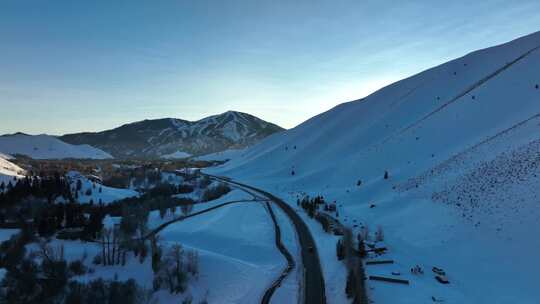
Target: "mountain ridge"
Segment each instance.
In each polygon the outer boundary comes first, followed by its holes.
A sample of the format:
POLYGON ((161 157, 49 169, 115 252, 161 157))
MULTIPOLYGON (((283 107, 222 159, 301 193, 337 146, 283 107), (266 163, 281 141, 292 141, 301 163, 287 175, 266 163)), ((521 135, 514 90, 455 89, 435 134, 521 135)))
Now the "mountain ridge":
POLYGON ((230 148, 242 148, 252 144, 265 137, 284 129, 272 123, 268 122, 246 113, 235 111, 228 111, 223 113, 206 117, 195 121, 173 118, 147 119, 122 125, 116 128, 98 132, 86 132, 67 134, 57 137, 61 140, 71 144, 87 144, 103 150, 117 158, 146 157, 160 158, 167 155, 202 155, 226 150, 230 148))

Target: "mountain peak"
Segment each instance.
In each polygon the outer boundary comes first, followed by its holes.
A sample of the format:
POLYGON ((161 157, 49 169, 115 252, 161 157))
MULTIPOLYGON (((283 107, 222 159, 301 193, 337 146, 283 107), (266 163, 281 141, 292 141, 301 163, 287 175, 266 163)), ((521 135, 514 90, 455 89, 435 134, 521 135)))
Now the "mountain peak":
POLYGON ((117 128, 101 132, 70 134, 59 137, 64 141, 74 144, 88 144, 100 148, 116 157, 160 157, 181 152, 193 155, 199 155, 217 152, 233 148, 240 148, 250 145, 267 136, 284 129, 246 113, 231 110, 223 113, 206 117, 196 121, 191 121, 175 118, 168 118, 145 120, 123 125, 117 128))

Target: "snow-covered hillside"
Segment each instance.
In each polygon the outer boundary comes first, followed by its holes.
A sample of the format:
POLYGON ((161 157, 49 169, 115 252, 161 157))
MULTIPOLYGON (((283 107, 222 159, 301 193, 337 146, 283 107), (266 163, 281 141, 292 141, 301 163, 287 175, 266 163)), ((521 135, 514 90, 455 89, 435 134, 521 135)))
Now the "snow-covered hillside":
POLYGON ((127 124, 114 129, 96 133, 81 133, 64 135, 60 139, 73 144, 89 144, 102 149, 117 157, 165 157, 182 158, 175 155, 200 155, 251 145, 269 135, 284 130, 278 126, 248 114, 234 111, 229 111, 224 113, 193 121, 171 118, 148 120, 127 124))
POLYGON ((102 159, 111 158, 110 154, 88 145, 72 145, 64 142, 52 136, 46 135, 37 135, 35 136, 18 133, 17 134, 0 136, 0 152, 6 153, 14 155, 17 154, 25 155, 35 159, 62 159, 66 158, 89 159, 102 159))
MULTIPOLYGON (((193 212, 201 211, 226 202, 247 200, 216 209, 210 212, 174 223, 166 227, 159 235, 162 248, 167 249, 176 244, 181 244, 185 250, 196 250, 199 254, 199 273, 196 279, 188 279, 185 293, 171 294, 166 287, 154 293, 152 303, 180 303, 189 296, 193 297, 193 303, 201 303, 206 298, 208 303, 241 303, 250 304, 256 302, 264 291, 284 266, 285 262, 274 245, 274 233, 271 220, 263 203, 250 201, 252 197, 239 190, 235 190, 214 201, 194 205, 193 212)), ((53 239, 52 246, 64 246, 66 260, 71 261, 87 256, 84 263, 95 270, 76 278, 80 281, 87 282, 98 278, 123 281, 133 279, 144 288, 152 290, 154 277, 150 257, 142 261, 129 253, 126 266, 96 266, 90 258, 101 254, 101 247, 95 242, 68 241, 53 239)), ((157 210, 150 213, 148 223, 150 229, 154 229, 164 222, 180 218, 181 213, 178 207, 175 214, 168 213, 162 219, 157 210)), ((288 300, 280 303, 295 302, 296 295, 294 291, 295 283, 283 296, 288 300)), ((103 223, 109 228, 120 222, 121 218, 108 216, 103 223)), ((0 232, 0 240, 8 238, 14 232, 3 229, 0 232)), ((285 219, 282 228, 292 233, 292 226, 285 219)), ((28 251, 37 250, 35 243, 27 246, 28 251)))
MULTIPOLYGON (((239 155, 222 167, 210 171, 273 191, 292 203, 300 191, 322 195, 329 200, 337 200, 341 218, 346 225, 355 219, 372 227, 383 226, 389 251, 397 263, 391 268, 367 268, 367 272, 390 275, 390 271, 399 271, 412 282, 410 286, 398 286, 368 281, 369 296, 379 303, 428 303, 434 297, 450 303, 535 303, 537 299, 536 274, 540 272, 540 239, 536 237, 540 232, 540 131, 540 32, 498 46, 477 51, 388 86, 363 99, 342 104, 305 122, 294 129, 273 135, 239 155), (428 274, 423 277, 411 276, 408 270, 417 263, 427 269, 437 265, 446 269, 451 285, 440 285, 428 274), (383 179, 386 170, 390 176, 383 179)), ((330 261, 322 260, 323 267, 329 267, 330 261)))
POLYGON ((0 153, 0 184, 4 183, 5 186, 9 181, 13 181, 14 178, 22 178, 24 175, 24 170, 18 166, 9 161, 12 157, 8 155, 0 153))
POLYGON ((109 187, 90 180, 86 177, 75 171, 71 171, 66 174, 72 189, 77 192, 76 199, 79 203, 106 204, 126 198, 130 197, 139 196, 138 192, 131 189, 126 189, 109 187), (77 182, 80 181, 81 188, 77 191, 77 182))
POLYGON ((191 154, 181 151, 177 151, 175 152, 170 154, 164 155, 163 154, 162 158, 169 159, 177 159, 188 158, 192 155, 191 154))
POLYGON ((243 153, 244 149, 229 149, 227 150, 196 157, 196 160, 211 161, 226 161, 235 158, 239 156, 243 153))

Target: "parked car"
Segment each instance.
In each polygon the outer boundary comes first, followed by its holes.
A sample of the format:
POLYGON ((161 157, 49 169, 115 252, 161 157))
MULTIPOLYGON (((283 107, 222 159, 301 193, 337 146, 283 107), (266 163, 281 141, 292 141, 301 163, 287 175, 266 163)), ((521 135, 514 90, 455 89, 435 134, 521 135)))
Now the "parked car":
POLYGON ((444 275, 436 275, 435 278, 437 281, 443 284, 449 284, 449 282, 448 278, 444 275))
POLYGON ((444 276, 446 275, 444 270, 440 268, 436 267, 434 267, 433 266, 432 271, 438 275, 444 276))

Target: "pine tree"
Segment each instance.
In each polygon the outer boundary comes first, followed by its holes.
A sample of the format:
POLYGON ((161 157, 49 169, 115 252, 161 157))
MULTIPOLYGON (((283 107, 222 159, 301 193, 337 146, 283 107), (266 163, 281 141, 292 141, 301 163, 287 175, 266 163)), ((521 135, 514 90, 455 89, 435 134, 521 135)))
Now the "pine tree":
POLYGON ((358 244, 358 248, 360 257, 364 258, 365 256, 366 258, 367 253, 365 249, 365 247, 364 240, 360 237, 359 236, 358 244))
POLYGON ((193 204, 182 204, 180 207, 181 211, 184 216, 186 216, 190 214, 193 208, 193 204))
POLYGON ((152 255, 152 264, 151 262, 153 273, 158 273, 160 268, 162 255, 162 250, 160 246, 158 245, 158 241, 156 237, 152 237, 150 241, 151 245, 152 255))
POLYGON ((336 253, 338 260, 343 260, 345 256, 344 251, 344 247, 341 239, 337 241, 336 248, 336 253))

